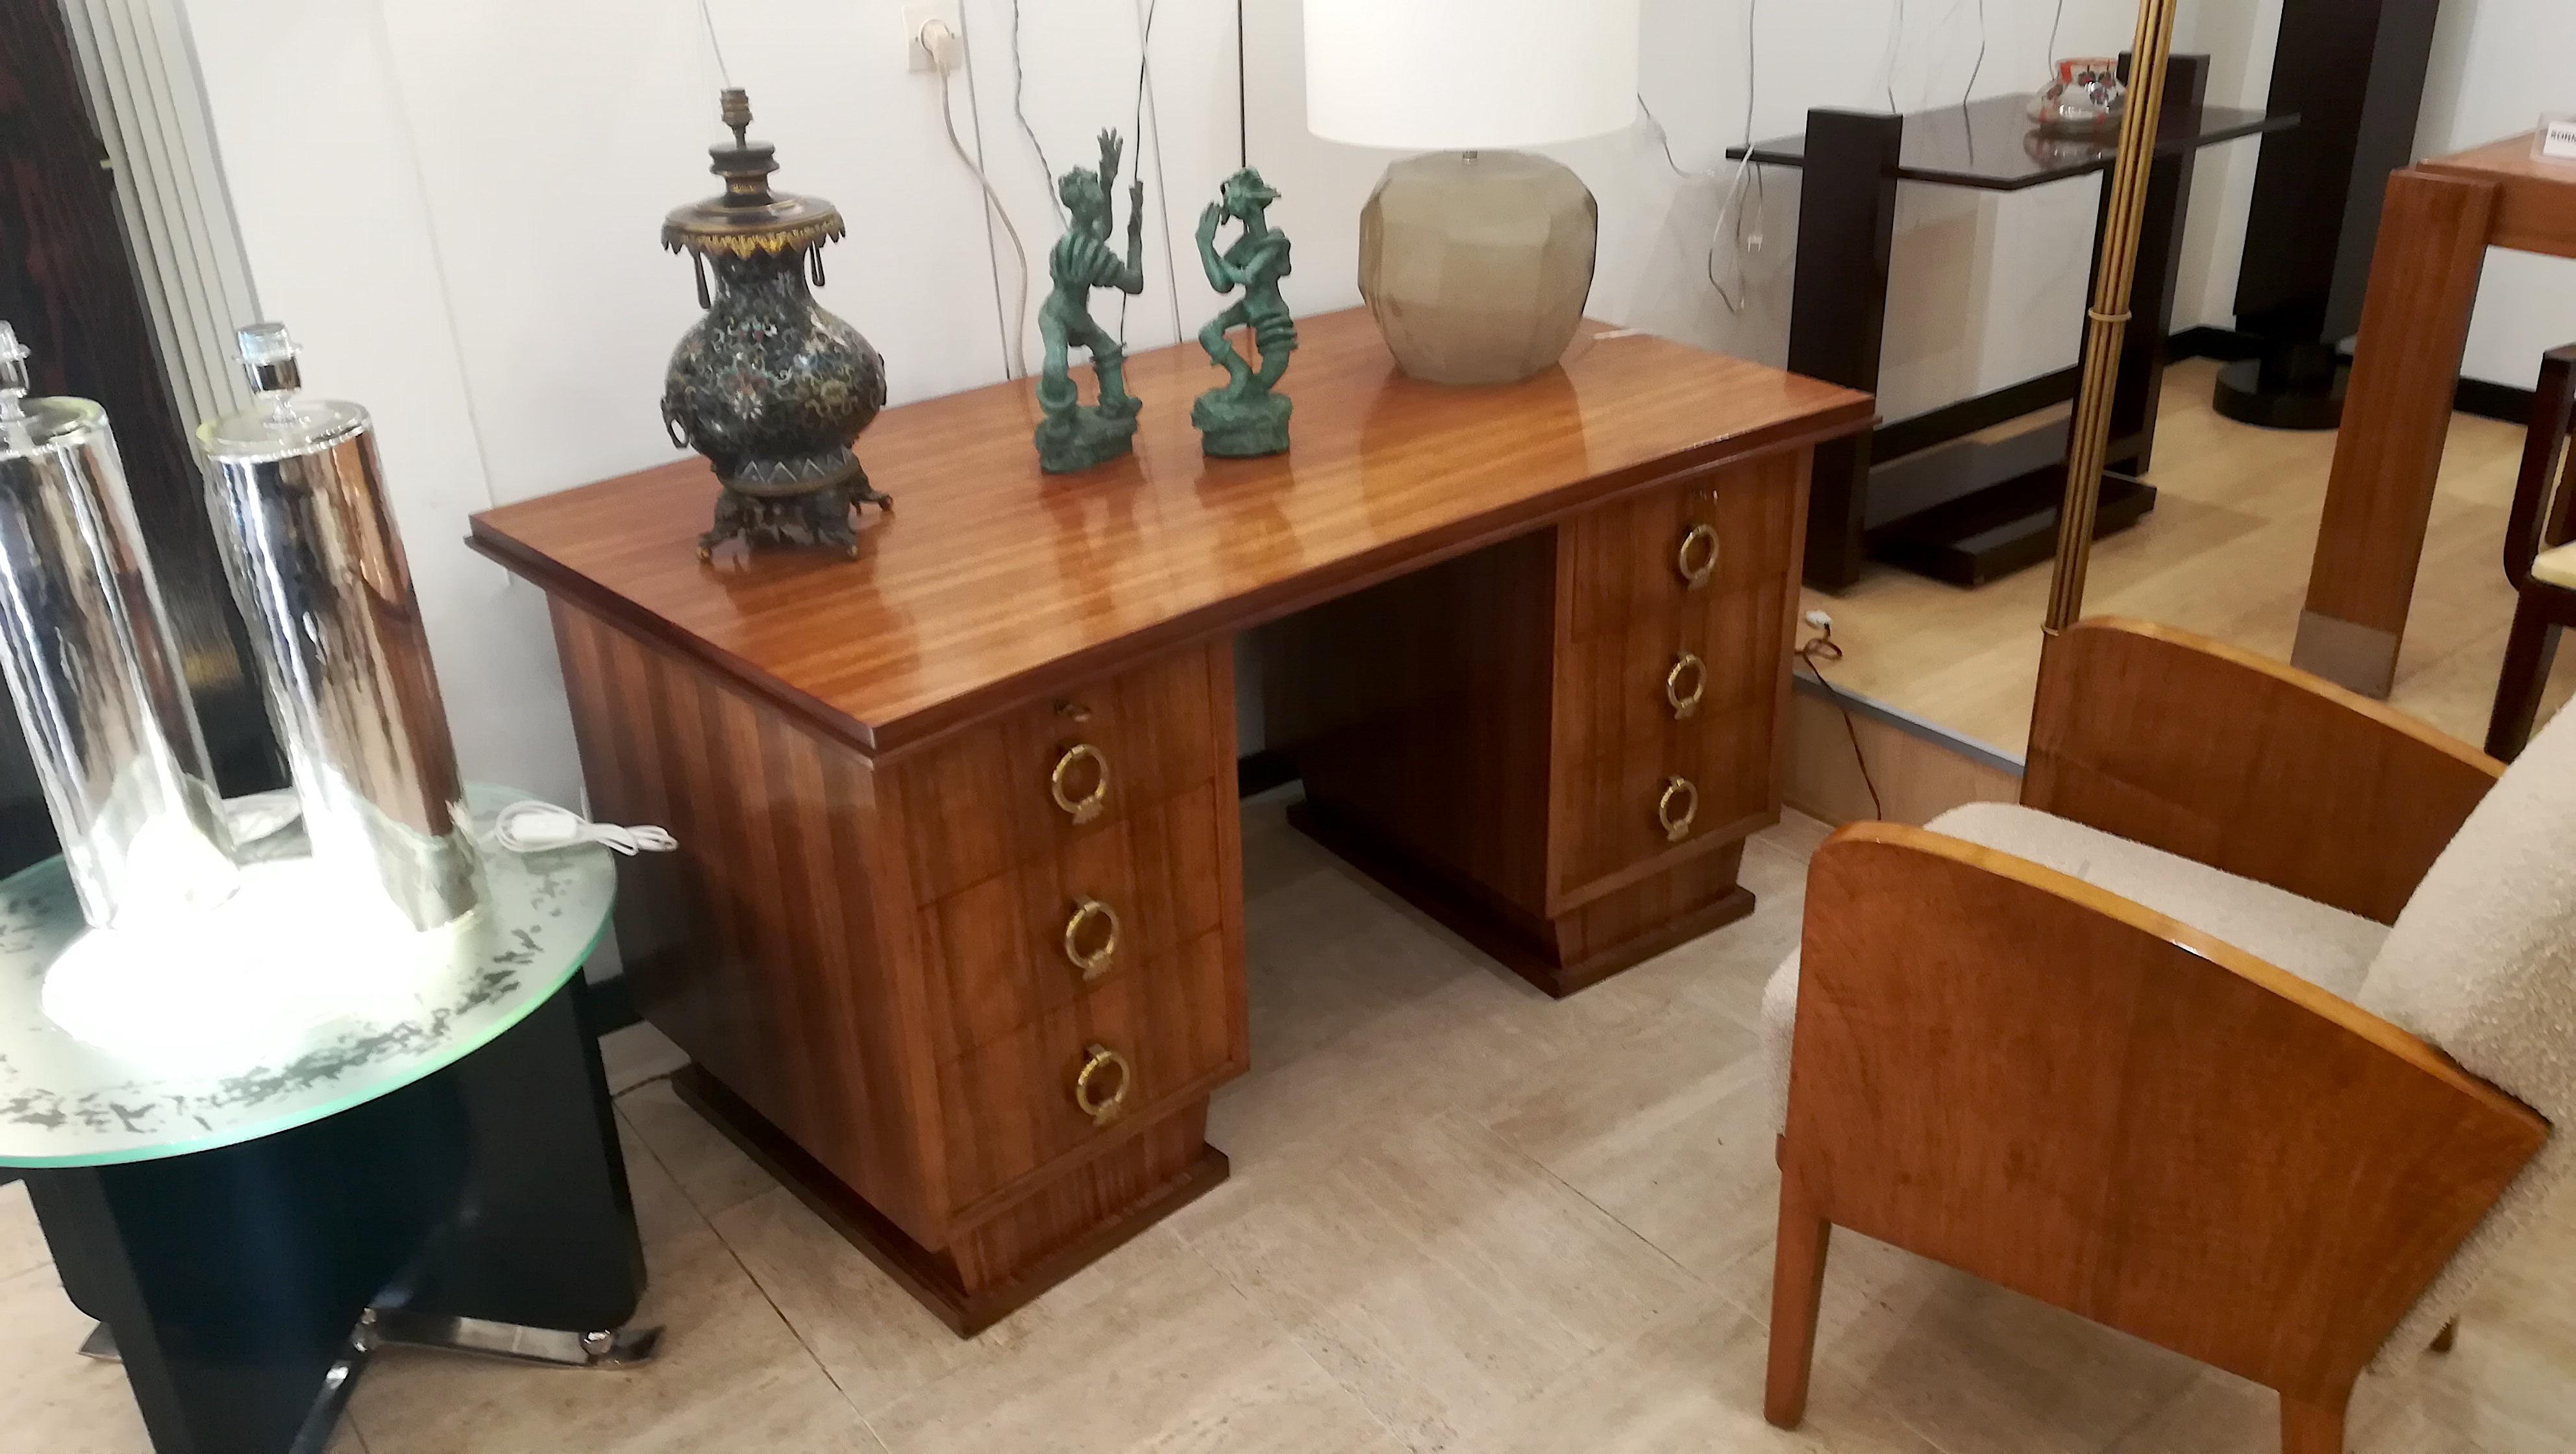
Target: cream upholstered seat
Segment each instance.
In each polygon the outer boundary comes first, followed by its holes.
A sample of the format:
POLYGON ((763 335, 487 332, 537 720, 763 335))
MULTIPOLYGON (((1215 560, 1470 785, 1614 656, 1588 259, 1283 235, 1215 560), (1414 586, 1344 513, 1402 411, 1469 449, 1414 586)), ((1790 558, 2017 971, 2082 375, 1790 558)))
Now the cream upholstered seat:
MULTIPOLYGON (((1926 826, 1931 830, 2015 855, 2103 888, 2226 941, 2341 997, 2354 997, 2390 929, 2365 918, 2015 803, 1974 803, 1943 813, 1926 826)), ((1793 952, 1770 980, 1763 1001, 1766 1060, 1776 1123, 1785 1124, 1789 1056, 1800 956, 1793 952)))
POLYGON ((2537 580, 2565 589, 2576 589, 2576 542, 2543 552, 2534 559, 2530 574, 2537 580))
MULTIPOLYGON (((1928 829, 2027 859, 2122 896, 2257 956, 2408 1030, 2563 1129, 2576 1114, 2576 831, 2576 711, 2553 721, 2475 807, 2390 926, 2018 804, 1973 804, 1936 817, 1928 829)), ((2488 1212, 2383 1343, 2378 1366, 2423 1349, 2458 1311, 2479 1273, 2576 1173, 2576 1140, 2554 1129, 2547 1143, 2488 1212)), ((1765 1042, 1776 1116, 1786 1125, 1789 1064, 1797 1006, 1799 955, 1793 954, 1773 976, 1763 1000, 1765 1042)), ((2576 572, 2576 545, 2556 553, 2576 572)))

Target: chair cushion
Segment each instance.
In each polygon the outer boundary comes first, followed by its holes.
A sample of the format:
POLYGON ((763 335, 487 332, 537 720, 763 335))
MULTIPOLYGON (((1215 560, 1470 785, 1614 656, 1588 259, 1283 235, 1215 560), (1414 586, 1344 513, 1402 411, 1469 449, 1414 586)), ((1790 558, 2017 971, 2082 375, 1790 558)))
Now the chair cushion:
POLYGON ((2533 561, 2532 574, 2535 579, 2561 588, 2576 589, 2576 542, 2543 552, 2533 561))
POLYGON ((2463 824, 2401 911, 2357 997, 2360 1004, 2433 1044, 2471 1072, 2519 1099, 2552 1123, 2551 1139, 2499 1200, 2393 1334, 2381 1362, 2419 1350, 2457 1313, 2473 1281, 2507 1240, 2537 1219, 2547 1198, 2576 1174, 2576 1140, 2557 1133, 2576 1113, 2576 712, 2561 712, 2529 745, 2463 824))
MULTIPOLYGON (((2108 890, 2226 942, 2337 995, 2351 997, 2390 931, 2368 919, 2074 822, 2014 804, 1974 803, 1944 813, 1926 825, 1933 831, 2012 854, 2108 890)), ((1767 985, 1763 1003, 1764 1032, 1776 1123, 1785 1127, 1790 1041, 1794 1023, 1799 956, 1793 952, 1767 985)))

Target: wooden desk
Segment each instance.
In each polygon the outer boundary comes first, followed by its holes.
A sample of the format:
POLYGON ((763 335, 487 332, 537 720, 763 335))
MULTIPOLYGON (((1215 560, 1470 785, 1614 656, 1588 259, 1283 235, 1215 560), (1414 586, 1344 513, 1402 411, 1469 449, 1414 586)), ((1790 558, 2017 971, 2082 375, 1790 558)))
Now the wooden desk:
POLYGON ((1209 1092, 1247 1067, 1232 633, 1260 624, 1270 741, 1296 751, 1313 829, 1391 885, 1552 991, 1564 993, 1750 910, 1736 875, 1744 836, 1774 820, 1807 471, 1814 444, 1870 425, 1869 396, 1646 337, 1580 342, 1564 367, 1513 387, 1451 390, 1398 377, 1364 313, 1312 319, 1294 372, 1296 451, 1268 461, 1203 459, 1187 405, 1219 379, 1195 345, 1136 356, 1129 377, 1147 406, 1135 457, 1078 477, 1042 477, 1028 441, 1037 417, 1028 384, 1004 385, 889 411, 863 441, 871 474, 899 503, 864 525, 860 557, 695 555, 715 487, 697 459, 476 516, 472 543, 547 589, 593 808, 606 819, 668 824, 683 851, 633 860, 617 928, 639 1006, 697 1062, 685 1089, 722 1124, 960 1332, 974 1332, 1223 1177, 1226 1160, 1203 1140, 1209 1092))
POLYGON ((2492 246, 2576 258, 2576 164, 2537 160, 2527 134, 2397 171, 2388 185, 2336 451, 2292 662, 2367 695, 2385 698, 2392 687, 2486 249, 2492 246))

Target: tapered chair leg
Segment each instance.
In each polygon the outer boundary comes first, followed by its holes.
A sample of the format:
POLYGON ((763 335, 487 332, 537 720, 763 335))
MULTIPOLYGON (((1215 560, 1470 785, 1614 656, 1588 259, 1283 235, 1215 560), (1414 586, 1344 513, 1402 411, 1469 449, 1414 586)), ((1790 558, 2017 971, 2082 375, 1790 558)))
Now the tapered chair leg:
POLYGON ((2510 632, 2485 745, 2488 755, 2509 762, 2519 755, 2531 735, 2554 660, 2561 628, 2537 603, 2526 597, 2518 604, 2510 632))
POLYGON ((2286 1394, 2281 1396, 2282 1454, 2346 1454, 2345 1430, 2349 1393, 2344 1395, 2314 1402, 2301 1401, 2286 1394))
POLYGON ((2444 1325, 2430 1345, 2430 1350, 2437 1354, 2446 1354, 2452 1351, 2455 1344, 2458 1328, 2458 1323, 2456 1318, 2444 1325))
POLYGON ((1784 1166, 1775 1254, 1775 1265, 1764 1412, 1768 1422, 1785 1429, 1800 1423, 1806 1406, 1831 1226, 1808 1205, 1792 1173, 1784 1166))

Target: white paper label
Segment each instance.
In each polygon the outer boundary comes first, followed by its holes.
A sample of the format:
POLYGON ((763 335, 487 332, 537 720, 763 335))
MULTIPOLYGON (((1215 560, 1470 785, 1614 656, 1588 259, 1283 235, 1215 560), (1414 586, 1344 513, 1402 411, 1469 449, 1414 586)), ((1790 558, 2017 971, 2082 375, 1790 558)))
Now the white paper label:
POLYGON ((2552 115, 2543 118, 2539 136, 2539 154, 2545 158, 2576 160, 2576 116, 2552 115))

